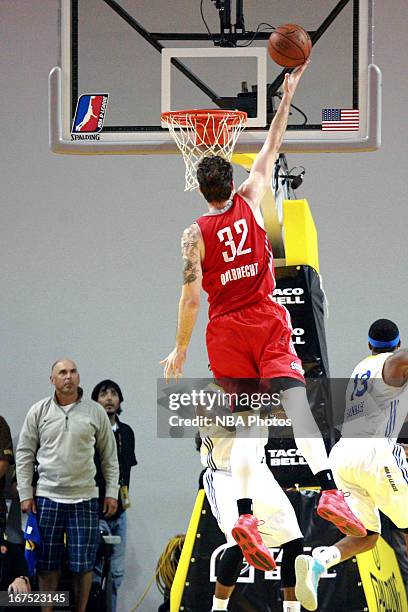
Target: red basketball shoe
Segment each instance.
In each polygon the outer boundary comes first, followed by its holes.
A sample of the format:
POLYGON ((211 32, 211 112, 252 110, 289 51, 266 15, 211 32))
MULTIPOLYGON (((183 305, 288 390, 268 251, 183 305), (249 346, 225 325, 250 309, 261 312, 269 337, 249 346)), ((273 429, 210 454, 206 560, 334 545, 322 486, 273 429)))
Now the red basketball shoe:
POLYGON ((367 535, 367 531, 361 521, 356 517, 347 504, 344 498, 345 494, 343 491, 334 489, 322 491, 317 510, 317 514, 321 517, 331 522, 344 534, 348 536, 363 537, 367 535))
POLYGON ((244 514, 239 517, 232 531, 232 535, 237 543, 240 547, 247 562, 258 570, 265 571, 269 571, 276 568, 276 564, 268 549, 263 542, 258 530, 258 521, 255 516, 248 514, 244 514))

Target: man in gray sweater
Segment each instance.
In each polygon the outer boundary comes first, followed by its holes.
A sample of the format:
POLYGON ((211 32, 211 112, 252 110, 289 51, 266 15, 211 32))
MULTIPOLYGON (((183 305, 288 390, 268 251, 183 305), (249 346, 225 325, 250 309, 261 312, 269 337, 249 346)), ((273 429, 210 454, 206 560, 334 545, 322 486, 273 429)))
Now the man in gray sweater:
MULTIPOLYGON (((119 472, 115 439, 105 410, 98 403, 84 398, 82 390, 79 386, 80 378, 76 365, 71 359, 65 358, 53 363, 50 379, 55 388, 55 394, 34 404, 27 414, 20 435, 16 453, 17 480, 22 512, 36 512, 42 538, 42 548, 38 566, 40 590, 52 591, 57 590, 64 547, 64 533, 67 537, 66 543, 70 570, 73 574, 73 589, 75 597, 75 611, 85 612, 92 582, 92 574, 99 540, 98 525, 98 491, 95 485, 95 469, 94 458, 95 446, 99 452, 106 489, 103 509, 107 519, 116 512, 117 506, 119 472), (39 474, 35 494, 32 486, 35 463, 39 474)), ((51 606, 42 608, 48 612, 53 610, 51 606)))

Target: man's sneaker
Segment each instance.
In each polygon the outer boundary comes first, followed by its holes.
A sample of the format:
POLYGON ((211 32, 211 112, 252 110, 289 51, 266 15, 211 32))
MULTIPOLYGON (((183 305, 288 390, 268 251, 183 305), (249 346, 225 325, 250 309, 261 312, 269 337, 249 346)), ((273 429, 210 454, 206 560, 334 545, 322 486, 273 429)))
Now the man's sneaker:
POLYGON ((299 555, 295 561, 296 584, 295 589, 296 598, 305 609, 312 611, 316 610, 318 606, 318 595, 317 595, 319 579, 325 572, 325 568, 321 562, 308 555, 299 555))
POLYGON ((244 514, 239 517, 232 531, 232 536, 240 547, 246 560, 249 564, 262 571, 269 571, 276 568, 276 564, 268 549, 264 544, 258 530, 258 522, 255 516, 248 514, 244 514))
POLYGON ((348 536, 363 537, 367 535, 367 531, 362 523, 354 514, 349 507, 344 499, 345 495, 343 491, 335 489, 322 491, 317 510, 317 514, 321 517, 331 522, 344 534, 348 536))

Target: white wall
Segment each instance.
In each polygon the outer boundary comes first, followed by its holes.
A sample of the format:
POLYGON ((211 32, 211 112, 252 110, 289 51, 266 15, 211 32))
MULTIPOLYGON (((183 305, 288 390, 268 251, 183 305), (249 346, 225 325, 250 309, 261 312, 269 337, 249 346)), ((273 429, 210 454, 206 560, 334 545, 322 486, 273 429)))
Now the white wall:
MULTIPOLYGON (((16 436, 30 404, 49 393, 49 365, 62 354, 76 358, 86 393, 105 376, 120 382, 125 398, 123 419, 136 430, 138 464, 132 482, 127 576, 123 589, 121 610, 128 610, 141 594, 166 543, 170 536, 185 530, 197 487, 198 459, 191 440, 157 440, 155 430, 155 379, 162 374, 158 362, 173 346, 180 277, 179 236, 183 228, 203 210, 200 197, 182 192, 183 164, 179 157, 59 157, 48 151, 47 114, 47 75, 57 60, 57 3, 53 0, 2 0, 0 4, 1 38, 0 64, 2 189, 1 194, 1 260, 2 273, 1 336, 3 400, 2 412, 16 436)), ((394 0, 392 12, 386 2, 376 2, 376 61, 383 70, 383 146, 378 153, 289 156, 289 166, 303 164, 308 172, 298 195, 309 199, 319 233, 321 269, 331 307, 327 330, 332 376, 347 375, 354 362, 364 354, 368 324, 376 317, 390 317, 400 323, 403 339, 408 332, 406 317, 408 259, 406 241, 408 215, 405 192, 407 79, 406 74, 408 6, 404 0, 394 0)), ((186 375, 199 376, 207 371, 203 334, 206 314, 204 307, 190 352, 186 375)), ((160 598, 154 587, 140 609, 155 611, 160 598)))

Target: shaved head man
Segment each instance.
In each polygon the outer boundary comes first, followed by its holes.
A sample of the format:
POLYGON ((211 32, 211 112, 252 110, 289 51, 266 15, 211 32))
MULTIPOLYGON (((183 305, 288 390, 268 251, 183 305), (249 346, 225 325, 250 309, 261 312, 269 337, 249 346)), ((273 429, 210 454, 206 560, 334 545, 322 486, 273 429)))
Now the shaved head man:
MULTIPOLYGON (((50 381, 55 390, 54 394, 35 403, 28 412, 21 431, 16 453, 17 483, 23 512, 32 512, 36 514, 42 539, 42 544, 37 567, 40 590, 49 591, 57 590, 62 559, 65 551, 64 537, 66 533, 69 568, 72 573, 76 612, 85 612, 92 581, 92 575, 99 541, 98 518, 98 490, 95 484, 96 470, 94 460, 95 447, 100 455, 102 473, 106 483, 103 511, 108 518, 116 512, 119 482, 119 470, 115 440, 109 420, 103 407, 92 400, 83 397, 77 365, 71 358, 65 357, 54 362, 51 367, 50 381), (32 485, 34 470, 36 463, 38 475, 35 496, 32 485)), ((43 607, 43 611, 50 612, 53 607, 43 607)))
POLYGON ((77 399, 80 380, 80 376, 76 365, 74 361, 68 358, 63 358, 53 363, 51 370, 50 381, 54 386, 59 405, 67 405, 72 403, 77 399))

